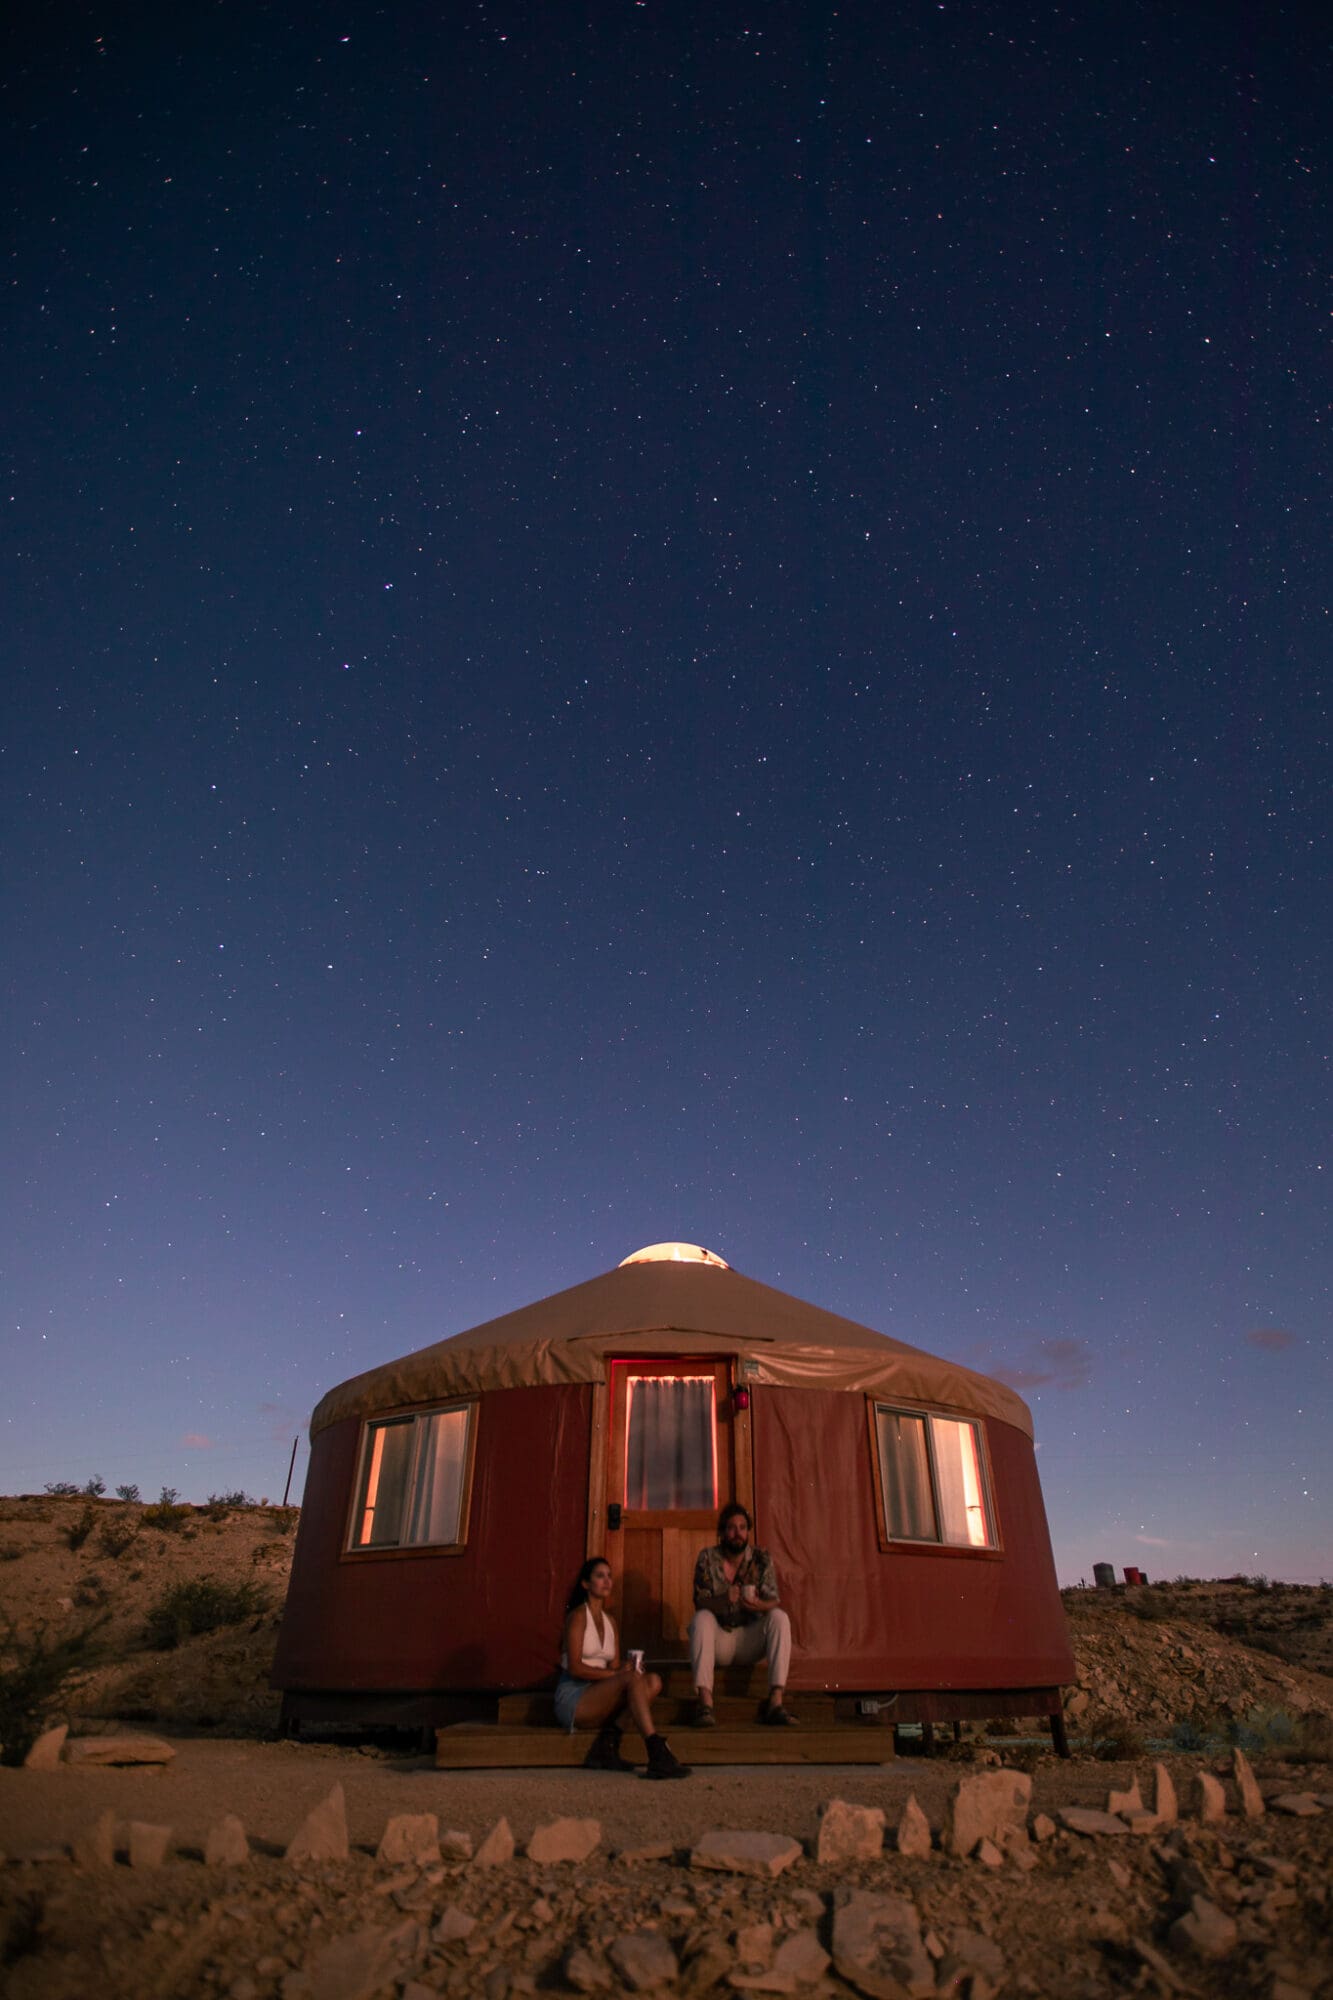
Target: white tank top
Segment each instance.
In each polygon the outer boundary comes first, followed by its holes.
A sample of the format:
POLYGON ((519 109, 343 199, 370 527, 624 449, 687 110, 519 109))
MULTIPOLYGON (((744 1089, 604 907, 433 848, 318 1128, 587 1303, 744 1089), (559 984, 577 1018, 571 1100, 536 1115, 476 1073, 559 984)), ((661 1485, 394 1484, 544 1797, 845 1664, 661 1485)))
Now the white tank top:
MULTIPOLYGON (((593 1619, 590 1612, 585 1617, 582 1664, 600 1669, 609 1669, 615 1660, 617 1649, 617 1637, 615 1623, 609 1614, 603 1613, 604 1627, 603 1635, 599 1640, 593 1619)), ((570 1671, 567 1652, 561 1651, 561 1667, 566 1671, 570 1671)))

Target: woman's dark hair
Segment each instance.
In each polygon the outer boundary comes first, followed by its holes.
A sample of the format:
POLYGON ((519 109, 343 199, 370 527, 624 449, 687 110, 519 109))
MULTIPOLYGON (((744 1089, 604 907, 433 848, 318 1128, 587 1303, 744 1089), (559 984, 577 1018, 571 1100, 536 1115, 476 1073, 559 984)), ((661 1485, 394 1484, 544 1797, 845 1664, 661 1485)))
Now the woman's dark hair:
POLYGON ((719 1516, 717 1534, 720 1543, 728 1523, 733 1517, 743 1517, 748 1529, 753 1533, 753 1520, 747 1509, 739 1502, 731 1502, 723 1508, 719 1516))
POLYGON ((582 1566, 568 1596, 565 1609, 567 1615, 585 1603, 587 1599, 587 1587, 595 1568, 604 1564, 609 1567, 608 1559, 601 1553, 588 1558, 582 1566))

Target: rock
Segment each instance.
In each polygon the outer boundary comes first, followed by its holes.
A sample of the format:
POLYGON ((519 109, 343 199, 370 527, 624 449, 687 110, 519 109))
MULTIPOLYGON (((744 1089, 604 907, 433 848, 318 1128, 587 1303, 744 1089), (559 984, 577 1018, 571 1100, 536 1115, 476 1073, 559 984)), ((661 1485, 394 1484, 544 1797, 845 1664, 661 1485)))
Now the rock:
POLYGON ((473 1844, 470 1835, 464 1831, 449 1829, 440 1836, 441 1857, 447 1862, 469 1862, 473 1857, 473 1844))
POLYGON ((208 1829, 205 1842, 204 1855, 205 1864, 210 1867, 229 1867, 247 1862, 250 1858, 249 1844, 242 1821, 236 1815, 227 1815, 208 1829))
POLYGON ((43 1731, 34 1742, 23 1760, 23 1768, 38 1771, 49 1771, 57 1768, 61 1760, 61 1753, 68 1735, 68 1724, 61 1724, 43 1731))
POLYGON ((983 1865, 997 1870, 1003 1865, 1004 1855, 998 1846, 986 1836, 976 1843, 972 1858, 983 1865))
POLYGON ((1272 1809, 1289 1815, 1307 1817, 1320 1815, 1321 1808, 1314 1794, 1309 1792, 1302 1793, 1285 1793, 1276 1797, 1270 1802, 1272 1809))
POLYGON ((1160 1826, 1174 1825, 1178 1817, 1178 1804, 1175 1786, 1166 1766, 1159 1762, 1154 1765, 1154 1776, 1153 1811, 1160 1826))
POLYGON ((1038 1842, 1046 1842, 1056 1835, 1057 1829, 1055 1822, 1045 1812, 1034 1815, 1031 1830, 1032 1838, 1038 1842))
POLYGON ((1118 1862, 1109 1858, 1106 1864, 1107 1871, 1117 1888, 1124 1890, 1129 1888, 1133 1878, 1130 1870, 1118 1862))
POLYGON ((799 1989, 795 1976, 769 1967, 753 1974, 734 1968, 727 1974, 727 1983, 733 1990, 764 1994, 795 1995, 799 1989))
POLYGON ((612 1984, 612 1976, 609 1968, 602 1957, 582 1946, 573 1946, 566 1955, 563 1968, 566 1980, 574 1990, 585 1993, 594 1993, 609 1990, 612 1984))
POLYGON ((763 1832, 711 1829, 702 1835, 691 1851, 690 1864, 692 1868, 713 1870, 769 1879, 776 1877, 802 1856, 802 1846, 788 1836, 763 1832))
POLYGON ((884 1847, 885 1814, 882 1808, 851 1804, 839 1799, 831 1799, 821 1806, 815 1853, 816 1862, 827 1865, 838 1865, 852 1861, 878 1858, 884 1847))
POLYGON ((135 1821, 130 1823, 128 1830, 129 1861, 132 1868, 158 1868, 165 1862, 172 1838, 172 1827, 135 1821))
POLYGON ((778 1947, 774 1955, 773 1971, 792 1977, 797 1985, 813 1984, 822 1977, 829 1963, 829 1955, 820 1944, 814 1930, 802 1929, 789 1934, 778 1947))
POLYGON ((962 1779, 946 1806, 942 1842, 946 1851, 962 1859, 971 1854, 983 1837, 998 1841, 1006 1826, 1025 1826, 1031 1791, 1030 1775, 1004 1769, 985 1772, 962 1779))
POLYGON ((457 1906, 449 1904, 444 1907, 431 1933, 433 1942, 443 1945, 468 1939, 477 1928, 477 1920, 457 1906))
POLYGON ((946 1952, 937 1972, 938 1986, 941 1992, 947 1991, 951 1982, 958 1982, 962 1974, 979 1973, 998 1987, 1006 1977, 1006 1962, 1000 1949, 991 1939, 980 1932, 964 1928, 955 1928, 948 1933, 946 1952))
POLYGON ((311 1810, 287 1847, 285 1857, 291 1863, 345 1861, 350 1856, 343 1787, 336 1783, 327 1797, 311 1810))
POLYGON ((771 1923, 762 1922, 744 1926, 735 1933, 732 1942, 736 1963, 747 1972, 756 1972, 766 1969, 772 1961, 774 1928, 771 1923))
POLYGON ((1220 1781, 1210 1773, 1200 1771, 1195 1773, 1192 1784, 1191 1802, 1196 1816, 1202 1823, 1209 1824, 1220 1822, 1226 1815, 1225 1795, 1220 1781))
POLYGON ((85 1833, 76 1837, 72 1846, 72 1858, 77 1867, 88 1869, 114 1866, 116 1821, 114 1811, 105 1810, 85 1833))
POLYGON ((1171 1925, 1169 1939, 1174 1946, 1192 1951, 1198 1956, 1212 1958, 1223 1956, 1235 1946, 1237 1939, 1236 1923, 1208 1898, 1196 1894, 1191 1898, 1189 1910, 1171 1925))
POLYGON ((624 1934, 611 1943, 608 1954, 612 1964, 630 1990, 637 1992, 649 1992, 673 1982, 679 1969, 675 1954, 666 1939, 659 1932, 643 1930, 624 1934))
POLYGON ((1145 1810, 1136 1776, 1129 1788, 1123 1791, 1113 1790, 1109 1792, 1105 1809, 1108 1814, 1127 1816, 1131 1814, 1142 1814, 1145 1810))
POLYGON ((1266 1809, 1263 1797, 1248 1759, 1243 1751, 1238 1747, 1232 1751, 1232 1774, 1238 1790, 1244 1817, 1251 1820, 1263 1817, 1266 1809))
POLYGON ((527 1845, 527 1858, 541 1864, 567 1862, 580 1863, 588 1859, 601 1842, 602 1834, 601 1823, 594 1819, 559 1817, 535 1829, 527 1845))
POLYGON ((1067 1807, 1060 1809, 1058 1816, 1060 1824, 1069 1830, 1085 1836, 1106 1835, 1126 1835, 1128 1831, 1125 1822, 1115 1815, 1092 1808, 1067 1807))
POLYGON ((79 1737, 66 1742, 63 1761, 80 1768, 133 1765, 166 1765, 176 1756, 172 1746, 161 1739, 146 1735, 128 1736, 79 1737))
POLYGON ((440 1859, 437 1815, 432 1813, 394 1815, 388 1819, 377 1850, 376 1859, 385 1864, 399 1866, 406 1864, 427 1866, 440 1859))
POLYGON ((380 1930, 365 1930, 337 1938, 312 1955, 304 1970, 312 2000, 373 2000, 387 1982, 396 1956, 391 1934, 380 1930))
POLYGON ((910 1858, 928 1858, 932 1850, 931 1830, 926 1815, 916 1800, 914 1793, 910 1793, 902 1809, 895 1831, 895 1844, 897 1852, 910 1858))
POLYGON ((922 1940, 916 1908, 908 1898, 854 1892, 833 1914, 832 1959, 837 1974, 871 2000, 901 2000, 903 1991, 914 1997, 934 1994, 935 1970, 922 1940))
POLYGON ((515 1843, 507 1818, 502 1816, 484 1837, 471 1862, 474 1868, 487 1868, 506 1864, 514 1857, 515 1843))
POLYGON ((655 1842, 632 1847, 627 1847, 620 1850, 617 1857, 618 1861, 625 1866, 631 1867, 662 1860, 670 1860, 674 1852, 673 1844, 669 1842, 655 1842))

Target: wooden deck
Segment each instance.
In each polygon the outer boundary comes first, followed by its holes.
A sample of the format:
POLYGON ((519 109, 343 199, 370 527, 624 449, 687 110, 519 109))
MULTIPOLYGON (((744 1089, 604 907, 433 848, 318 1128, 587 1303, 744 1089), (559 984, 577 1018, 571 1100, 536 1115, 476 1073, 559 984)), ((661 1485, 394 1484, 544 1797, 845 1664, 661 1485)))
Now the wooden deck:
MULTIPOLYGON (((762 1668, 728 1672, 715 1692, 716 1727, 701 1730, 691 1726, 694 1705, 686 1670, 673 1663, 656 1664, 666 1686, 654 1710, 659 1727, 682 1762, 697 1766, 830 1764, 881 1765, 894 1761, 899 1724, 919 1724, 926 1753, 932 1752, 938 1723, 1003 1716, 1047 1716, 1056 1747, 1065 1754, 1058 1690, 918 1691, 879 1695, 789 1691, 787 1699, 798 1726, 776 1729, 761 1722, 765 1686, 762 1668)), ((582 1765, 592 1740, 589 1732, 570 1734, 556 1725, 551 1693, 533 1692, 498 1697, 493 1717, 461 1719, 436 1730, 434 1759, 440 1769, 576 1768, 582 1765)), ((621 1753, 631 1763, 644 1763, 643 1745, 631 1728, 625 1728, 621 1753)))

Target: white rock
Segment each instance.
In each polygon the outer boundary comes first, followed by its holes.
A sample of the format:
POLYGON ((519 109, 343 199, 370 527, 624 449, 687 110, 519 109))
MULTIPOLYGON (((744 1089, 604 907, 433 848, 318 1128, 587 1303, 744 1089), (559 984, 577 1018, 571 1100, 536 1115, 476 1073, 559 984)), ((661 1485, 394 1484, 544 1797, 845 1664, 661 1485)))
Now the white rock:
POLYGON ((814 1930, 802 1929, 787 1935, 774 1953, 773 1971, 790 1977, 799 1985, 813 1984, 822 1977, 830 1962, 828 1954, 820 1944, 814 1930))
POLYGON ((76 1866, 86 1869, 111 1867, 115 1860, 116 1817, 113 1811, 106 1809, 84 1833, 76 1837, 72 1846, 72 1856, 76 1866))
POLYGON ((1320 1815, 1321 1807, 1313 1793, 1284 1793, 1274 1798, 1271 1802, 1272 1809, 1289 1815, 1307 1817, 1320 1815))
POLYGON ((601 1957, 582 1946, 573 1946, 564 1959, 564 1974, 569 1985, 579 1992, 594 1993, 608 1990, 613 1983, 609 1968, 601 1957))
POLYGON ((514 1857, 515 1843, 507 1818, 501 1817, 485 1836, 474 1854, 472 1864, 474 1868, 486 1868, 507 1864, 514 1857))
POLYGON ((1192 1804, 1196 1816, 1202 1823, 1218 1823, 1226 1817, 1226 1803, 1224 1790, 1219 1780, 1209 1772, 1195 1772, 1192 1783, 1192 1804))
POLYGON ((972 1858, 988 1868, 997 1869, 1003 1865, 1004 1856, 999 1847, 987 1837, 983 1837, 974 1848, 972 1858))
POLYGON ((692 1868, 721 1871, 773 1879, 801 1857, 802 1849, 799 1843, 786 1836, 767 1832, 712 1829, 703 1834, 692 1849, 689 1863, 692 1868))
POLYGON ((1069 1830, 1085 1836, 1105 1835, 1124 1836, 1129 1832, 1125 1822, 1115 1815, 1092 1808, 1067 1807, 1060 1809, 1058 1816, 1060 1823, 1069 1830))
POLYGON ((1238 1747, 1233 1749, 1232 1758, 1233 1777, 1238 1789, 1243 1814, 1248 1820, 1263 1817, 1266 1809, 1263 1797, 1248 1759, 1243 1751, 1238 1747))
POLYGON ((979 1840, 986 1838, 998 1841, 1007 1826, 1025 1826, 1031 1791, 1030 1775, 1002 1768, 962 1779, 946 1806, 942 1842, 946 1851, 962 1859, 973 1853, 979 1840))
POLYGON ((172 1760, 176 1753, 173 1747, 161 1739, 147 1735, 127 1736, 80 1737, 66 1741, 63 1760, 74 1767, 89 1768, 123 1765, 164 1765, 172 1760))
POLYGON ((1160 1825, 1165 1826, 1175 1823, 1178 1817, 1178 1802, 1175 1786, 1166 1766, 1159 1762, 1154 1765, 1153 1811, 1160 1825))
POLYGON ((1189 1910, 1172 1924, 1169 1934, 1170 1940, 1176 1946, 1193 1951, 1197 1955, 1210 1958, 1223 1956, 1236 1946, 1237 1927, 1234 1921, 1209 1899, 1196 1893, 1191 1899, 1189 1910))
POLYGON ((636 1931, 619 1936, 609 1947, 608 1957, 630 1990, 637 1992, 653 1991, 674 1981, 679 1968, 674 1952, 665 1938, 655 1931, 636 1931))
POLYGON ((37 1737, 23 1760, 23 1768, 38 1771, 49 1771, 57 1768, 61 1760, 61 1753, 68 1735, 68 1724, 60 1724, 46 1730, 37 1737))
POLYGON ((560 1817, 537 1827, 529 1840, 526 1852, 531 1861, 542 1864, 568 1862, 577 1864, 587 1860, 599 1845, 602 1837, 601 1823, 594 1819, 560 1817))
POLYGON ((477 1927, 477 1920, 457 1906, 450 1904, 445 1906, 431 1934, 434 1943, 445 1944, 462 1941, 469 1937, 477 1927))
POLYGON ((440 1859, 438 1816, 433 1813, 393 1815, 387 1822, 377 1850, 376 1859, 382 1863, 397 1866, 408 1864, 427 1866, 440 1859))
POLYGON ((343 1787, 336 1783, 327 1797, 311 1810, 287 1847, 285 1858, 290 1862, 321 1862, 346 1860, 350 1854, 343 1787))
POLYGON ((909 1898, 855 1893, 833 1912, 832 1955, 836 1973, 864 1994, 898 2000, 904 1989, 914 1999, 935 1993, 935 1968, 922 1940, 918 1913, 909 1898))
POLYGON ((895 1831, 895 1846, 899 1853, 910 1858, 928 1858, 932 1850, 931 1831, 926 1815, 916 1800, 914 1793, 910 1793, 902 1809, 895 1831))
POLYGON ((440 1837, 441 1856, 447 1862, 466 1862, 471 1860, 473 1853, 473 1845, 471 1837, 466 1831, 448 1829, 440 1837))
POLYGON ((821 1864, 836 1865, 858 1860, 879 1858, 884 1846, 885 1814, 882 1808, 852 1804, 840 1799, 832 1799, 821 1805, 816 1845, 815 1859, 821 1864))
POLYGON ((1107 1798, 1105 1810, 1109 1814, 1125 1816, 1144 1813, 1145 1809, 1136 1776, 1127 1790, 1111 1790, 1107 1798))
POLYGON ((206 1865, 213 1867, 229 1867, 246 1863, 250 1858, 249 1844, 242 1821, 235 1815, 227 1815, 209 1828, 205 1842, 204 1857, 206 1865))
POLYGON ((132 1868, 158 1868, 165 1862, 171 1844, 172 1828, 168 1826, 132 1821, 128 1829, 129 1862, 132 1868))

